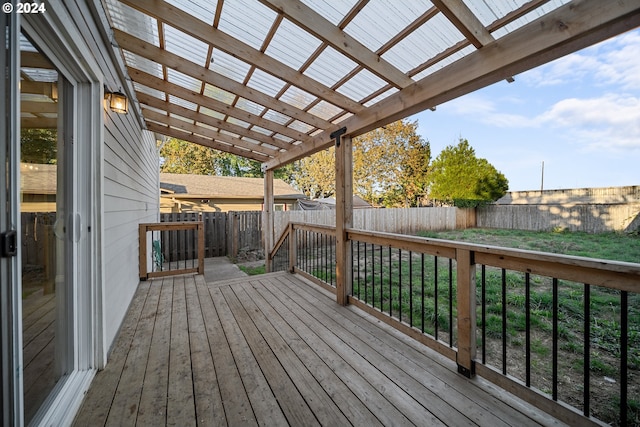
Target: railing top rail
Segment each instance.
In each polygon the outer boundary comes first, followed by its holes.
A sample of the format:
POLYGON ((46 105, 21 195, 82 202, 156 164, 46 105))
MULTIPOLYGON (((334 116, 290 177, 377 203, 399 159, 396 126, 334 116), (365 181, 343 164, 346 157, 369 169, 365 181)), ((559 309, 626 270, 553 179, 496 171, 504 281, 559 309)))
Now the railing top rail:
POLYGON ((187 221, 183 222, 171 222, 149 223, 142 223, 138 225, 151 231, 164 230, 169 230, 192 229, 196 228, 199 226, 203 226, 204 223, 201 221, 187 221))
POLYGON ((290 222, 295 230, 296 229, 311 231, 321 233, 335 235, 335 227, 326 225, 311 224, 296 222, 290 222))

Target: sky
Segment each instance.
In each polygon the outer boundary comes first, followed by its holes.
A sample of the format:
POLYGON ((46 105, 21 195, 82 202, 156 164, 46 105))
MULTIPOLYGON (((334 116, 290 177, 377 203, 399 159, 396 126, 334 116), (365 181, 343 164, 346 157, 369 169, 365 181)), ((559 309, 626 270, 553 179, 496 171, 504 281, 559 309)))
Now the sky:
POLYGON ((456 145, 461 137, 468 140, 478 157, 485 158, 508 178, 510 191, 577 188, 640 185, 640 29, 621 35, 516 76, 513 83, 501 82, 438 106, 436 111, 427 110, 408 118, 418 121, 418 133, 431 144, 432 160, 447 146, 456 145))

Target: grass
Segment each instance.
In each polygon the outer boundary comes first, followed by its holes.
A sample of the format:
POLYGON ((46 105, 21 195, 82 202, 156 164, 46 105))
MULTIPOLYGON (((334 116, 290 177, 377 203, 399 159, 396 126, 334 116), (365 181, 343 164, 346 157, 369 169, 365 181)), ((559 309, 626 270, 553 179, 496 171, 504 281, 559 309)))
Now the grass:
POLYGON ((249 275, 256 275, 265 274, 266 270, 265 265, 254 266, 254 267, 242 265, 238 265, 239 268, 244 272, 249 275))

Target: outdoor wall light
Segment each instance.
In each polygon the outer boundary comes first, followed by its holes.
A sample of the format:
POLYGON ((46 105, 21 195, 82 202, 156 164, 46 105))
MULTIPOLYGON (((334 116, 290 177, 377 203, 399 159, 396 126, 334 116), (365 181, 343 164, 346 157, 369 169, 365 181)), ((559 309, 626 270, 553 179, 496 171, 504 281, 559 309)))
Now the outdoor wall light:
POLYGON ((128 99, 124 93, 118 91, 114 92, 108 92, 105 88, 105 99, 108 104, 110 109, 114 112, 120 114, 128 114, 128 99))

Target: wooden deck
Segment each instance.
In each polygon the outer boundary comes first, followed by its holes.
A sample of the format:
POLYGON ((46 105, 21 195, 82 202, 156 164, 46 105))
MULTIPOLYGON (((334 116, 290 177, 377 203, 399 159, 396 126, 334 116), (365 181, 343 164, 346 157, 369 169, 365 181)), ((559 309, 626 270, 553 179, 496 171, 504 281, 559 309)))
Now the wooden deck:
POLYGON ((408 425, 493 426, 562 425, 555 420, 480 379, 469 380, 456 373, 454 364, 355 308, 338 306, 330 294, 298 276, 285 273, 275 273, 223 282, 206 284, 202 276, 186 276, 142 282, 131 306, 106 368, 97 374, 74 423, 79 426, 118 425, 204 425, 208 426, 237 425, 332 425, 408 425))

